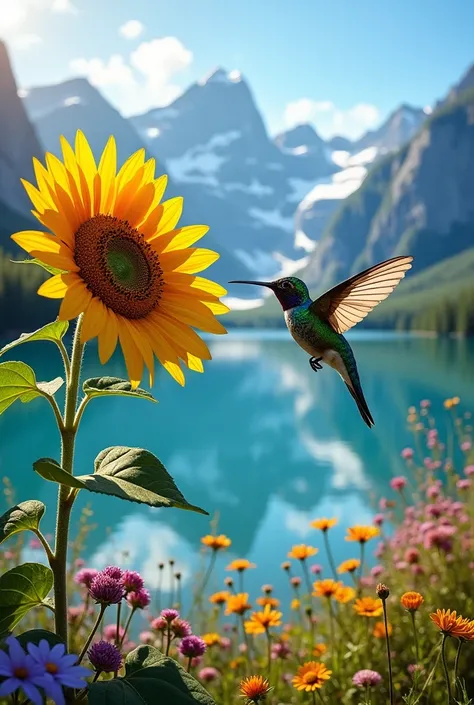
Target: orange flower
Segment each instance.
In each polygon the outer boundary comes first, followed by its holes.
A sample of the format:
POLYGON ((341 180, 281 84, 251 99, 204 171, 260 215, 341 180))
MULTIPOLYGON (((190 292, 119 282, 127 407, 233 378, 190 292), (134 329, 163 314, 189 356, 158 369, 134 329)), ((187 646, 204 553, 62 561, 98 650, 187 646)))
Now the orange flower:
POLYGON ((424 600, 423 596, 419 593, 414 591, 410 591, 403 594, 400 599, 401 605, 407 610, 411 612, 415 612, 422 604, 424 600))
POLYGON ((227 605, 225 615, 236 614, 242 615, 253 606, 248 602, 249 593, 237 593, 239 594, 229 596, 227 601, 227 605))
POLYGON ((337 524, 337 518, 333 518, 329 519, 325 517, 323 518, 317 519, 311 522, 311 527, 318 529, 324 532, 328 531, 328 530, 333 527, 337 524))
POLYGON ((201 637, 208 647, 211 647, 216 645, 220 645, 221 641, 221 637, 216 633, 207 633, 201 636, 201 637))
POLYGON ((236 670, 246 665, 246 660, 244 657, 240 656, 230 661, 229 665, 232 670, 236 670))
POLYGON ((377 617, 381 615, 383 611, 383 607, 381 599, 375 599, 371 597, 362 597, 364 598, 357 599, 354 604, 354 610, 361 616, 373 617, 377 617))
POLYGON ((351 573, 355 572, 360 565, 360 560, 356 559, 349 559, 342 562, 339 566, 337 570, 338 574, 342 574, 347 572, 351 573))
POLYGON ((260 606, 264 607, 267 605, 271 607, 272 608, 277 608, 280 604, 280 600, 276 598, 272 597, 268 595, 264 595, 257 598, 256 601, 260 606))
POLYGON ((282 612, 272 610, 270 606, 266 605, 262 611, 258 612, 253 612, 249 620, 245 622, 245 629, 248 634, 258 634, 263 633, 271 627, 281 626, 281 622, 282 612))
POLYGON ((291 601, 291 609, 293 610, 297 610, 300 608, 301 604, 299 599, 295 598, 291 601))
POLYGON ((207 535, 201 538, 201 543, 207 547, 211 548, 215 551, 220 550, 227 548, 231 545, 231 540, 225 535, 222 534, 217 536, 207 535))
POLYGON ((213 603, 211 604, 221 605, 226 603, 230 595, 231 594, 227 591, 220 591, 213 594, 209 597, 209 602, 213 603))
POLYGON ((470 640, 474 638, 474 620, 470 620, 459 615, 458 617, 456 611, 438 609, 435 613, 430 614, 430 618, 438 627, 442 633, 451 636, 470 640))
POLYGON ((346 603, 354 599, 356 595, 356 591, 352 587, 348 586, 342 586, 335 592, 334 598, 337 602, 342 603, 346 603))
POLYGON ((327 652, 327 648, 326 644, 322 643, 319 643, 314 646, 313 651, 313 655, 319 657, 323 655, 327 652))
MULTIPOLYGON (((377 638, 385 638, 386 632, 384 622, 380 621, 377 621, 374 626, 373 631, 373 636, 377 638)), ((387 624, 388 628, 387 630, 390 637, 394 629, 390 623, 389 623, 387 624)))
POLYGON ((377 527, 372 526, 360 525, 356 525, 347 529, 348 534, 345 538, 346 541, 356 541, 360 543, 365 543, 369 540, 379 535, 380 531, 377 527))
POLYGON ((320 688, 324 685, 325 681, 329 680, 332 673, 324 664, 310 660, 299 667, 295 676, 292 681, 294 687, 300 691, 310 692, 320 688))
POLYGON ((230 563, 225 569, 230 571, 235 570, 239 572, 242 572, 248 569, 252 568, 256 568, 255 564, 250 562, 246 559, 236 559, 230 563))
POLYGON ((267 679, 260 675, 257 675, 248 677, 241 681, 240 686, 240 692, 241 696, 247 698, 249 702, 257 703, 263 700, 270 691, 271 689, 270 685, 267 679))
POLYGON ((288 555, 289 558, 299 559, 299 560, 303 561, 308 558, 317 554, 319 549, 303 544, 298 545, 294 545, 288 555))
POLYGON ((331 579, 325 579, 318 581, 314 582, 313 586, 315 591, 311 594, 318 597, 325 597, 330 598, 336 595, 337 591, 344 587, 340 581, 336 582, 335 580, 331 579))

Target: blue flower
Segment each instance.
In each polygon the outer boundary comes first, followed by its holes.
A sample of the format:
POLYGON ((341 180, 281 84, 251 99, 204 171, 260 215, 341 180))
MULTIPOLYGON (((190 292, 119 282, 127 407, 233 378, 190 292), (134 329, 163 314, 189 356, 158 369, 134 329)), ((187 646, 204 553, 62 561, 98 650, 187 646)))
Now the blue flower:
POLYGON ((77 665, 77 656, 73 654, 66 654, 64 644, 57 644, 51 648, 47 641, 42 639, 37 646, 31 643, 27 644, 28 653, 35 663, 41 667, 42 675, 40 684, 45 691, 46 695, 52 699, 58 705, 66 705, 62 687, 82 688, 86 685, 84 678, 91 675, 91 671, 84 667, 77 665))
POLYGON ((0 676, 6 678, 0 686, 0 697, 8 695, 21 688, 29 700, 35 705, 42 705, 44 699, 36 686, 42 686, 42 681, 44 674, 44 667, 35 661, 31 656, 26 654, 17 639, 13 637, 9 637, 5 641, 8 647, 8 653, 0 650, 0 676))

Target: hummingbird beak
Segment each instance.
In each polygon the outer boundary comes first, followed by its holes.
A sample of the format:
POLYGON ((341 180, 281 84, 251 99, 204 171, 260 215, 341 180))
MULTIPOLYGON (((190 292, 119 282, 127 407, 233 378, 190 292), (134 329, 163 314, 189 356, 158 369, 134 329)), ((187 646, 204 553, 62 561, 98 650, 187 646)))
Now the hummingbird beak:
POLYGON ((251 285, 264 286, 273 289, 273 283, 271 282, 249 281, 247 280, 234 280, 227 283, 249 284, 251 285))

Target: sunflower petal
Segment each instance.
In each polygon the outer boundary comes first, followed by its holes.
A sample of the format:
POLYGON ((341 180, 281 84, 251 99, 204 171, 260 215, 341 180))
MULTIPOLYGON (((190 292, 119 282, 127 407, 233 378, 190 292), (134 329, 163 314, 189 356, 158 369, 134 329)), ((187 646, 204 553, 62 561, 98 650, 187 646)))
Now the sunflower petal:
POLYGON ((90 146, 85 136, 81 130, 78 130, 76 134, 75 143, 75 150, 77 162, 79 166, 82 170, 86 178, 89 187, 89 191, 92 196, 93 191, 92 190, 93 182, 97 169, 94 157, 90 146))
POLYGON ((163 202, 163 214, 157 229, 157 235, 168 232, 175 228, 181 216, 183 208, 183 197, 176 197, 163 202))
MULTIPOLYGON (((170 252, 187 248, 205 235, 208 231, 209 227, 205 225, 193 225, 176 229, 158 237, 155 242, 155 247, 160 247, 162 252, 170 252)), ((152 237, 150 240, 155 241, 152 237)))
POLYGON ((57 236, 62 242, 68 246, 72 246, 74 241, 74 231, 71 224, 70 224, 65 215, 54 210, 47 209, 43 214, 35 214, 39 221, 41 223, 49 230, 57 236))
POLYGON ((143 179, 142 184, 154 183, 154 174, 155 170, 156 162, 154 158, 150 158, 145 162, 144 166, 143 179))
POLYGON ((141 222, 148 211, 154 194, 154 188, 153 184, 147 184, 142 186, 136 194, 130 201, 122 213, 121 217, 129 222, 130 225, 135 228, 141 222))
POLYGON ((59 299, 64 297, 68 287, 68 281, 65 277, 68 275, 58 274, 45 281, 39 288, 37 292, 38 294, 47 298, 55 298, 59 299))
POLYGON ((126 319, 118 316, 118 330, 120 342, 129 378, 133 389, 138 387, 143 374, 143 357, 133 338, 131 333, 128 328, 126 319))
POLYGON ((112 135, 108 140, 101 157, 98 168, 98 172, 101 178, 102 189, 101 193, 100 212, 108 215, 112 207, 113 201, 115 194, 115 179, 117 163, 117 152, 115 139, 112 135))
POLYGON ((158 178, 154 180, 155 193, 153 201, 150 207, 149 215, 147 213, 147 217, 154 211, 159 204, 165 192, 168 181, 168 177, 165 173, 158 178))
POLYGON ((58 184, 56 184, 56 193, 58 205, 58 210, 68 222, 73 232, 76 231, 81 221, 80 215, 75 208, 75 206, 67 192, 58 184))
POLYGON ((120 187, 117 191, 116 199, 114 209, 114 215, 119 218, 124 218, 124 214, 136 198, 139 192, 143 174, 143 166, 133 175, 134 176, 120 187))
POLYGON ((219 301, 209 301, 205 300, 203 302, 206 307, 215 315, 222 315, 227 313, 231 310, 227 305, 219 301))
POLYGON ((131 179, 138 169, 144 165, 145 157, 145 149, 141 148, 127 159, 122 166, 117 175, 116 179, 117 191, 127 182, 131 179))
POLYGON ((68 287, 59 310, 58 318, 61 320, 70 320, 75 318, 86 310, 92 298, 92 294, 85 284, 81 277, 76 275, 68 275, 75 278, 69 280, 68 287))
POLYGON ((27 194, 34 206, 35 210, 42 214, 46 210, 52 207, 52 205, 49 198, 46 196, 30 183, 24 179, 21 179, 21 182, 26 190, 27 194))
POLYGON ((170 342, 167 340, 163 326, 158 320, 154 319, 153 324, 149 318, 143 321, 143 325, 148 329, 148 336, 154 352, 156 356, 162 365, 173 378, 183 387, 185 383, 185 377, 180 365, 178 357, 170 342))
POLYGON ((77 181, 79 176, 77 161, 75 153, 72 147, 63 135, 60 136, 60 141, 64 164, 68 172, 72 175, 73 179, 77 181))
POLYGON ((189 297, 183 296, 182 298, 174 297, 172 299, 164 297, 160 303, 160 307, 164 312, 173 317, 186 324, 210 333, 221 334, 227 333, 226 329, 220 324, 214 316, 204 304, 189 297))
POLYGON ((154 322, 157 317, 159 319, 158 324, 168 331, 171 338, 177 342, 182 348, 203 359, 211 360, 211 354, 206 344, 192 328, 176 319, 165 314, 158 309, 150 315, 150 320, 154 322))
POLYGON ((33 250, 40 254, 43 252, 48 252, 58 254, 63 254, 70 253, 70 249, 59 240, 58 238, 46 233, 39 231, 22 231, 12 235, 11 239, 17 244, 30 254, 33 250))
POLYGON ((85 343, 99 335, 105 326, 107 318, 107 309, 99 298, 93 296, 85 312, 81 332, 81 342, 85 343))
POLYGON ((204 372, 204 367, 201 359, 195 356, 190 353, 187 353, 187 360, 186 360, 188 368, 191 370, 202 373, 204 372))
POLYGON ((98 337, 99 343, 98 347, 99 351, 99 358, 102 365, 106 364, 114 352, 117 344, 118 334, 118 325, 117 318, 114 312, 104 306, 106 313, 106 319, 105 324, 100 332, 98 337))
POLYGON ((69 195, 69 186, 66 173, 66 169, 64 165, 56 156, 51 153, 46 153, 45 158, 48 171, 51 176, 53 180, 55 185, 59 184, 64 191, 69 195))
POLYGON ((188 248, 184 250, 177 250, 173 252, 162 254, 160 257, 164 271, 174 270, 180 272, 191 274, 202 270, 208 267, 212 264, 219 258, 219 254, 210 250, 202 248, 188 248))
POLYGON ((155 209, 149 210, 148 214, 142 223, 138 228, 141 233, 145 238, 145 239, 150 240, 156 233, 158 225, 163 213, 163 205, 158 205, 155 209))
POLYGON ((54 208, 54 203, 52 199, 54 193, 54 186, 52 177, 40 161, 35 157, 33 157, 33 167, 39 191, 41 192, 45 200, 49 200, 49 207, 54 208))
POLYGON ((124 318, 123 321, 128 327, 131 335, 143 358, 149 372, 150 378, 150 387, 153 387, 154 377, 154 357, 152 348, 147 336, 143 336, 143 328, 139 322, 130 320, 124 318))
POLYGON ((179 272, 171 272, 167 274, 167 279, 173 286, 177 286, 179 288, 188 288, 197 289, 211 294, 218 298, 227 294, 227 290, 219 284, 203 277, 191 275, 179 272))

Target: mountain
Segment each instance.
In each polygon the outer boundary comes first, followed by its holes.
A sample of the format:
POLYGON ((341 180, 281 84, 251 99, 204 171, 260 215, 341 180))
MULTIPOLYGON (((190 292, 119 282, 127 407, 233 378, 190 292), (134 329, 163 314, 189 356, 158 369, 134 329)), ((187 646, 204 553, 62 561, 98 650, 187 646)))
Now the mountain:
POLYGON ((359 140, 353 142, 351 150, 352 153, 361 151, 369 147, 376 148, 379 155, 399 149, 402 146, 412 138, 426 119, 427 115, 422 109, 416 108, 407 104, 403 104, 393 111, 382 125, 375 130, 366 132, 359 140))
POLYGON ((474 88, 474 64, 472 64, 463 75, 459 81, 451 88, 448 94, 444 100, 439 103, 437 107, 443 104, 455 102, 464 91, 474 88))

